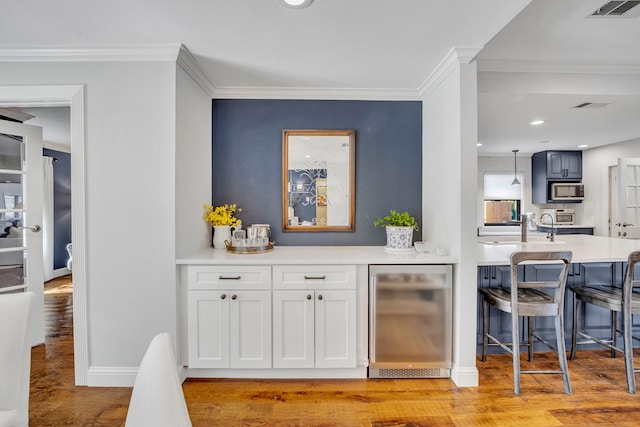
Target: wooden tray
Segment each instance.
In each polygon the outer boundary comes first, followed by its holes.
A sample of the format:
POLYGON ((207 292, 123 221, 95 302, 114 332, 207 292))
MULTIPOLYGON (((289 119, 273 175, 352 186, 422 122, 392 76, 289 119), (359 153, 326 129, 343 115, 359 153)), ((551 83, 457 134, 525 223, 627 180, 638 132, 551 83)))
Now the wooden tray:
POLYGON ((255 254, 268 252, 273 250, 274 246, 274 242, 269 242, 266 246, 235 247, 230 243, 226 242, 226 250, 228 253, 239 254, 255 254))

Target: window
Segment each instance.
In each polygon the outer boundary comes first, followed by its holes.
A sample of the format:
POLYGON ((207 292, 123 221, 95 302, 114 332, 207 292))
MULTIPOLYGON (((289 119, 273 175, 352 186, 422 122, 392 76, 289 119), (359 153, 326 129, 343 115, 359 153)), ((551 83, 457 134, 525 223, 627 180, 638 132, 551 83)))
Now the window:
POLYGON ((518 186, 511 185, 514 177, 511 173, 497 173, 485 173, 484 178, 484 225, 511 225, 511 221, 516 221, 520 218, 522 197, 522 188, 524 184, 524 174, 520 173, 516 175, 521 184, 518 186))

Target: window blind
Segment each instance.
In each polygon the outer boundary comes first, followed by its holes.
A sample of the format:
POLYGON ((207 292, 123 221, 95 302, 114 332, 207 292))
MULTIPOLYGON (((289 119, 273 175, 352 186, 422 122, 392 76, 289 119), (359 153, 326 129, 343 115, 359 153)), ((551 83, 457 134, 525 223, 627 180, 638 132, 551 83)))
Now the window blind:
POLYGON ((522 200, 522 191, 524 174, 521 173, 515 174, 522 185, 517 186, 511 185, 514 178, 514 174, 504 173, 484 173, 484 200, 522 200))

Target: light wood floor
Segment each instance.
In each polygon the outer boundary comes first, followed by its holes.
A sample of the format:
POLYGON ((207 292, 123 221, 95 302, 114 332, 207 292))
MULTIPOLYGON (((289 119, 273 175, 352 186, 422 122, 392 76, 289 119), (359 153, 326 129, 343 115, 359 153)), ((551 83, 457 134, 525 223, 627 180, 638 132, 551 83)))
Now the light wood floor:
MULTIPOLYGON (((523 375, 521 396, 513 395, 510 355, 490 355, 487 362, 477 362, 481 385, 476 388, 458 388, 449 379, 367 380, 187 380, 183 386, 193 426, 372 426, 376 427, 465 426, 584 426, 589 425, 640 426, 640 395, 627 394, 623 358, 610 359, 607 351, 580 351, 577 360, 569 362, 573 396, 564 395, 561 377, 553 375, 523 375)), ((123 426, 125 421, 131 388, 74 387, 71 302, 72 294, 66 277, 47 285, 45 298, 47 329, 46 344, 33 349, 30 413, 30 426, 123 426)), ((543 353, 536 356, 535 368, 557 367, 555 354, 543 353)), ((523 369, 527 369, 529 364, 523 361, 523 369)))

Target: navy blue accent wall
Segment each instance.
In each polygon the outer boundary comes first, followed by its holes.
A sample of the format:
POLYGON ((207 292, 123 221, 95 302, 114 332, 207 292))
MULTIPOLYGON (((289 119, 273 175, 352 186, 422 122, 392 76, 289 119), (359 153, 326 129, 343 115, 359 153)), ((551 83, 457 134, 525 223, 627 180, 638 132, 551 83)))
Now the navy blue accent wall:
MULTIPOLYGON (((384 229, 373 227, 373 221, 387 214, 392 209, 409 212, 421 223, 422 188, 422 106, 420 101, 343 101, 289 100, 213 100, 212 166, 212 200, 215 205, 234 203, 243 208, 239 216, 245 225, 256 223, 267 223, 271 225, 272 239, 279 245, 384 245, 386 240, 384 229), (282 232, 282 129, 356 129, 356 217, 355 232, 282 232)), ((421 240, 421 231, 414 234, 414 240, 421 240)))
POLYGON ((43 155, 53 157, 57 159, 53 164, 54 196, 53 194, 54 208, 54 261, 53 270, 66 267, 68 256, 66 245, 71 242, 71 154, 49 149, 43 149, 43 155))

